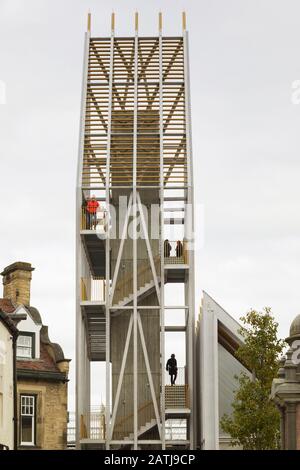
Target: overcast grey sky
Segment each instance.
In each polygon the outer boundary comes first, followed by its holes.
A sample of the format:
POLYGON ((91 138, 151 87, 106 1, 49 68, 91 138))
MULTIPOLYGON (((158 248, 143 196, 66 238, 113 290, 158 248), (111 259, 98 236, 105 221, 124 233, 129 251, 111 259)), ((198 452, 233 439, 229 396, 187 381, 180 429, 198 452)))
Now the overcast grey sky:
MULTIPOLYGON (((84 34, 88 9, 92 14, 92 32, 98 36, 109 36, 110 14, 113 8, 116 13, 116 35, 133 35, 133 11, 140 11, 140 35, 157 35, 157 15, 160 9, 164 16, 164 33, 175 35, 181 33, 181 11, 185 8, 190 36, 190 55, 195 193, 196 203, 204 206, 204 221, 197 209, 197 234, 204 233, 204 241, 197 254, 197 309, 203 288, 237 319, 251 307, 271 306, 280 326, 280 335, 287 335, 290 322, 300 310, 300 184, 299 135, 300 105, 291 104, 292 82, 300 78, 299 46, 300 42, 300 3, 296 0, 213 0, 165 1, 37 0, 0 0, 0 81, 6 85, 6 104, 0 104, 0 204, 1 224, 0 267, 18 260, 31 262, 36 269, 33 275, 32 304, 39 308, 52 340, 61 343, 67 356, 74 359, 75 308, 74 303, 75 231, 75 191, 84 34)), ((72 371, 71 404, 73 400, 74 375, 72 371)))

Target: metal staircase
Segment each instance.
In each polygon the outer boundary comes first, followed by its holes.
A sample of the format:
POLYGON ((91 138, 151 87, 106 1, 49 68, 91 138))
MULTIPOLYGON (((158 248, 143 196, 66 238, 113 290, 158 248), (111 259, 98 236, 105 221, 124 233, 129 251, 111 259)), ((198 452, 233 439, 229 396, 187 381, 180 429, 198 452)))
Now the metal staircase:
MULTIPOLYGON (((152 281, 148 282, 139 288, 137 292, 137 297, 139 300, 143 297, 145 297, 153 292, 155 288, 155 284, 154 281, 152 281)), ((125 306, 131 303, 133 300, 134 295, 132 293, 117 302, 119 303, 113 304, 115 305, 117 311, 117 307, 125 306)), ((160 283, 160 278, 158 278, 158 282, 160 283)))
MULTIPOLYGON (((116 288, 113 299, 113 306, 124 306, 130 304, 133 300, 134 295, 133 290, 133 275, 131 272, 130 275, 124 276, 119 279, 117 283, 116 288)), ((137 275, 139 282, 137 293, 137 296, 140 300, 141 296, 149 295, 155 288, 155 282, 153 278, 153 274, 150 267, 149 263, 146 261, 139 266, 137 275)), ((157 256, 154 261, 155 268, 158 273, 160 265, 160 258, 161 257, 157 256)), ((160 283, 160 277, 157 277, 158 283, 160 283)))
MULTIPOLYGON (((152 429, 157 425, 156 419, 152 419, 152 420, 148 422, 147 421, 145 425, 141 426, 138 430, 138 437, 140 437, 152 429)), ((134 436, 133 432, 123 439, 126 441, 127 440, 133 440, 133 436, 134 436)))
POLYGON ((165 408, 168 409, 183 409, 188 408, 188 389, 187 385, 166 385, 165 388, 165 408))

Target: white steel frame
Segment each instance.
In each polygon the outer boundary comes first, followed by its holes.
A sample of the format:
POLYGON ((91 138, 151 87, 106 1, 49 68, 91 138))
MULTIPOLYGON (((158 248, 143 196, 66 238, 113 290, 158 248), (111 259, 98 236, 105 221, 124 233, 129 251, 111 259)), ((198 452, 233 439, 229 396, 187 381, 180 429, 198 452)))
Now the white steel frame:
MULTIPOLYGON (((157 186, 149 184, 145 185, 138 183, 138 113, 139 53, 138 15, 136 12, 134 42, 132 58, 133 71, 127 73, 133 75, 134 104, 133 109, 133 138, 132 191, 130 196, 113 278, 110 283, 110 239, 108 235, 105 240, 105 267, 106 297, 105 308, 106 416, 106 438, 104 444, 108 450, 112 444, 131 445, 137 450, 141 444, 155 444, 159 448, 164 449, 171 443, 165 439, 165 332, 174 330, 165 327, 165 296, 164 289, 165 271, 164 248, 164 201, 169 199, 178 200, 182 198, 166 198, 166 186, 185 143, 181 139, 172 164, 164 154, 165 128, 169 126, 175 109, 184 92, 185 100, 184 104, 186 148, 186 178, 180 188, 185 191, 185 201, 193 209, 193 177, 192 162, 188 62, 188 36, 185 26, 185 15, 183 15, 183 36, 184 76, 183 83, 164 123, 164 80, 176 57, 176 50, 165 69, 164 62, 162 27, 162 15, 159 13, 158 61, 159 83, 150 100, 158 94, 159 98, 159 182, 157 186), (118 310, 131 311, 115 398, 112 408, 111 400, 110 319, 117 307, 112 304, 130 215, 133 216, 133 306, 118 306, 118 310), (152 398, 159 439, 138 439, 138 359, 137 354, 138 334, 140 338, 152 398), (126 440, 113 440, 113 434, 131 337, 133 340, 133 438, 126 440), (161 375, 160 408, 156 397, 142 323, 141 314, 144 309, 154 309, 160 312, 160 369, 161 375), (138 306, 137 237, 137 212, 140 216, 150 265, 158 300, 158 306, 138 306), (159 188, 160 210, 160 259, 159 278, 157 275, 138 188, 159 188)), ((80 306, 80 282, 82 270, 81 260, 82 244, 80 233, 81 221, 82 193, 84 189, 94 190, 100 187, 92 180, 87 188, 86 178, 83 182, 84 142, 90 39, 90 16, 85 41, 78 169, 77 194, 77 208, 76 305, 76 436, 77 448, 80 448, 80 417, 89 413, 90 403, 90 365, 87 354, 87 333, 80 306)), ((194 315, 194 265, 193 246, 190 245, 188 266, 186 265, 188 279, 185 283, 185 304, 167 308, 186 309, 186 339, 190 413, 188 438, 186 443, 193 450, 196 440, 196 419, 193 381, 195 374, 194 357, 195 353, 194 338, 195 334, 194 315)), ((114 94, 121 101, 114 83, 115 22, 113 13, 110 42, 109 72, 101 65, 102 71, 108 82, 108 109, 106 130, 107 134, 106 159, 105 175, 99 162, 96 166, 100 180, 104 183, 106 207, 110 205, 110 191, 114 187, 110 180, 111 164, 112 103, 114 94)), ((186 211, 185 236, 193 245, 194 216, 193 210, 186 211)), ((179 185, 171 181, 167 189, 178 189, 179 185)), ((98 113, 102 123, 104 119, 99 109, 98 113)), ((129 65, 124 58, 124 66, 129 69, 129 65)), ((93 159, 97 159, 94 152, 90 149, 93 159)), ((130 188, 121 184, 117 188, 130 188)), ((90 439, 88 434, 84 441, 90 439)))

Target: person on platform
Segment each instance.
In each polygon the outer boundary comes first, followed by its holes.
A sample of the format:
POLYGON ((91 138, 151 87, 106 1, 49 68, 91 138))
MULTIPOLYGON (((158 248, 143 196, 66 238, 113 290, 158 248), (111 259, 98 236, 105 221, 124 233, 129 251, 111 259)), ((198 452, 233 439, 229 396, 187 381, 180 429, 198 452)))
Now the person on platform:
POLYGON ((97 212, 99 208, 99 203, 96 198, 95 195, 91 195, 93 196, 87 201, 87 210, 89 221, 89 228, 90 230, 94 230, 96 229, 97 221, 97 212))
POLYGON ((178 258, 182 257, 183 253, 183 247, 182 242, 178 240, 176 246, 176 257, 178 258))
POLYGON ((175 384, 177 377, 177 372, 178 370, 177 365, 177 361, 175 357, 175 354, 172 354, 170 358, 168 360, 166 365, 166 369, 169 373, 171 382, 171 385, 175 385, 175 384))
POLYGON ((171 249, 171 244, 170 244, 168 239, 167 238, 164 242, 164 256, 165 258, 169 258, 170 257, 171 249))

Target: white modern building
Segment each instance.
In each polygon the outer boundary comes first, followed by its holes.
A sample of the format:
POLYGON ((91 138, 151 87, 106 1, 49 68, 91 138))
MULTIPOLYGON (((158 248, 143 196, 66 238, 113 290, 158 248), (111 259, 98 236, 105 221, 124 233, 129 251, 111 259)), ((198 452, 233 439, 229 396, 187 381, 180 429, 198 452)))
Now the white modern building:
POLYGON ((241 325, 231 316, 210 296, 204 291, 196 331, 197 385, 199 391, 198 424, 198 447, 205 450, 214 450, 230 448, 230 438, 221 431, 220 420, 224 414, 230 415, 232 411, 231 405, 234 399, 234 390, 239 386, 235 376, 243 372, 250 373, 236 358, 235 352, 243 341, 239 331, 241 325))

